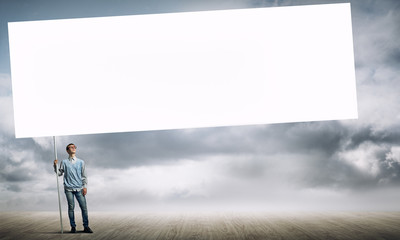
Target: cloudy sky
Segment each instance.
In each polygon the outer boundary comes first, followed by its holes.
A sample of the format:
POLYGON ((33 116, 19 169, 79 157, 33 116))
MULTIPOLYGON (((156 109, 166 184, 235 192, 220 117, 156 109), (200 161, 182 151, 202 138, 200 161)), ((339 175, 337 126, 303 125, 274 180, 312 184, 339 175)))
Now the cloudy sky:
MULTIPOLYGON (((124 133, 116 133, 58 137, 58 151, 61 158, 66 157, 64 146, 73 141, 78 147, 78 156, 86 161, 89 178, 88 197, 89 210, 130 210, 134 211, 153 210, 288 210, 400 210, 400 40, 400 2, 395 0, 351 0, 359 119, 350 120, 247 126, 124 133)), ((339 1, 318 1, 216 0, 116 1, 90 0, 82 1, 20 0, 0 0, 0 210, 42 210, 57 211, 56 178, 52 170, 53 148, 51 137, 15 139, 14 128, 7 22, 17 21, 174 12, 208 10, 283 6, 343 2, 339 1)), ((62 193, 62 201, 66 209, 65 200, 62 193)))

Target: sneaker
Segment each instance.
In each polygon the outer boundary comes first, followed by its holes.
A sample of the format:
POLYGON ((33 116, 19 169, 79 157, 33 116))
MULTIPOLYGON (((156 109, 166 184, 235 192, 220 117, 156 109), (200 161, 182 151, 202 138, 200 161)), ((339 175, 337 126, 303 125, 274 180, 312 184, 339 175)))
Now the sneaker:
POLYGON ((71 229, 70 233, 76 233, 76 228, 75 227, 71 227, 71 229))
POLYGON ((93 233, 93 231, 89 228, 91 227, 84 227, 84 231, 82 232, 87 233, 93 233))

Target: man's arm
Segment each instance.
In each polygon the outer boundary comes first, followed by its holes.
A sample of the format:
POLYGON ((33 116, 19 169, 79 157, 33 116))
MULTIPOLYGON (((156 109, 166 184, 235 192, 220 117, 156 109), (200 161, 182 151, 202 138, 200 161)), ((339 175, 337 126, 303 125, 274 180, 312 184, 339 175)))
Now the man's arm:
MULTIPOLYGON (((58 176, 62 176, 64 172, 64 168, 62 163, 61 161, 60 166, 58 173, 58 176)), ((58 159, 54 160, 54 165, 53 165, 55 173, 57 173, 57 166, 58 160, 56 160, 58 159)))
POLYGON ((85 167, 85 163, 86 162, 82 161, 82 174, 81 172, 82 177, 83 193, 84 197, 87 193, 87 177, 85 167))

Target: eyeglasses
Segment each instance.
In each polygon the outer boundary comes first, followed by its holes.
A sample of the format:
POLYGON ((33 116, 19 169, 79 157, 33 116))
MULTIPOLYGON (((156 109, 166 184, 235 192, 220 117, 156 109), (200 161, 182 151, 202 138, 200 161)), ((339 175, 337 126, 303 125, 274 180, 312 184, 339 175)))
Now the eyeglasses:
POLYGON ((75 146, 71 146, 67 147, 70 149, 70 148, 74 149, 78 148, 75 146))

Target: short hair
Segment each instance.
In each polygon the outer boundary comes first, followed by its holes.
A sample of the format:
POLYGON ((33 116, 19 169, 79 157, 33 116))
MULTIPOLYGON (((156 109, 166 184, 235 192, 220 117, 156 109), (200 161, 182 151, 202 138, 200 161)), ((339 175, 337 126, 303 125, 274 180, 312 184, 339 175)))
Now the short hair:
POLYGON ((76 145, 72 143, 68 144, 66 147, 66 152, 67 150, 68 152, 69 146, 74 145, 76 148, 76 145))

